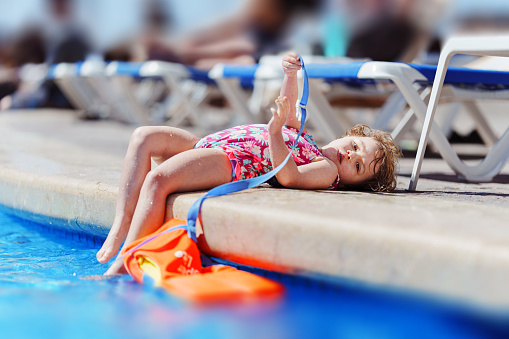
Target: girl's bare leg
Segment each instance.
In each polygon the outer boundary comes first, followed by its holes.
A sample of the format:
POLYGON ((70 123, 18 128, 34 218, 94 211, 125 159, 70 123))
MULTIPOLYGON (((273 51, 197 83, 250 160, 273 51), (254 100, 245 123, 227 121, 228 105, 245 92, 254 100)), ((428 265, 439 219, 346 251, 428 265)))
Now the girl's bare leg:
MULTIPOLYGON (((209 189, 231 181, 232 177, 232 170, 230 161, 221 149, 194 149, 177 154, 163 163, 147 175, 142 187, 138 202, 126 240, 124 247, 134 241, 155 231, 163 224, 164 220, 167 196, 172 193, 179 192, 209 189)), ((125 273, 122 260, 116 260, 105 274, 125 273)))
POLYGON ((121 245, 125 238, 138 201, 140 190, 147 174, 151 168, 151 156, 156 162, 160 163, 179 153, 192 149, 199 139, 191 133, 181 129, 166 126, 160 127, 148 126, 138 128, 134 131, 129 144, 122 170, 117 201, 115 218, 107 238, 102 247, 96 255, 99 262, 104 263, 108 261, 117 254, 121 245))

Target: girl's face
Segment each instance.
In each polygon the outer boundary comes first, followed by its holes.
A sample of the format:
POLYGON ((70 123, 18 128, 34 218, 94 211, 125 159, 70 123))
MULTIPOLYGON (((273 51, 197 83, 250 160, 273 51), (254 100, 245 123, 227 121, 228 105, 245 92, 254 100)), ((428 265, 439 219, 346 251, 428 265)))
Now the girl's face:
POLYGON ((375 162, 376 154, 379 149, 379 143, 371 137, 364 137, 348 136, 333 141, 322 148, 322 154, 337 166, 340 184, 357 185, 367 181, 373 178, 378 168, 375 168, 375 162))

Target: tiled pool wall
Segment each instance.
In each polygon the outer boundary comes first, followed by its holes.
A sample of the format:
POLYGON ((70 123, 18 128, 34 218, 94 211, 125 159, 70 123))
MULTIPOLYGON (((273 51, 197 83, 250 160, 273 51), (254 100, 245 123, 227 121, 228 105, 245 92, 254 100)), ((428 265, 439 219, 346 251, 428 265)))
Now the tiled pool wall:
POLYGON ((23 211, 0 204, 0 212, 2 212, 21 219, 31 227, 40 231, 40 232, 52 234, 62 238, 75 241, 86 244, 87 247, 99 249, 106 238, 106 234, 103 236, 91 234, 85 231, 87 229, 98 228, 94 224, 84 228, 82 224, 78 227, 69 227, 70 221, 51 217, 26 211, 23 211), (84 230, 80 230, 81 227, 84 230))

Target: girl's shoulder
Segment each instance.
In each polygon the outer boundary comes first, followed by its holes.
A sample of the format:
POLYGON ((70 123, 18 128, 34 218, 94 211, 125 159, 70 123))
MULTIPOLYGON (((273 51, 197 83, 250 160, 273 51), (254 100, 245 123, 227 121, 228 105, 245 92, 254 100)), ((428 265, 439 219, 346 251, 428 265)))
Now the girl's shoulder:
POLYGON ((334 190, 338 189, 338 188, 340 181, 339 173, 337 173, 337 168, 335 164, 329 159, 325 157, 321 156, 318 156, 311 160, 311 163, 319 163, 318 165, 321 167, 327 168, 327 172, 329 172, 334 175, 335 175, 335 179, 332 183, 328 188, 330 190, 334 190))

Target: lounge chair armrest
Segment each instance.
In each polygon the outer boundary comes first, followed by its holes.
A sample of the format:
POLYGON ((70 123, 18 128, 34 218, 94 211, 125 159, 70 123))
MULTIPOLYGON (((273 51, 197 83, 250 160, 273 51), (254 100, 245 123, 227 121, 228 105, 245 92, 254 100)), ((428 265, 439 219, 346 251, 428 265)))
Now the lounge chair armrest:
POLYGON ((474 36, 460 36, 449 39, 442 50, 441 57, 451 57, 455 54, 463 54, 493 56, 504 56, 509 57, 509 35, 493 35, 489 36, 483 35, 476 35, 474 36))

